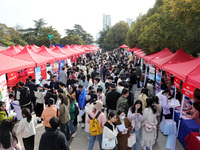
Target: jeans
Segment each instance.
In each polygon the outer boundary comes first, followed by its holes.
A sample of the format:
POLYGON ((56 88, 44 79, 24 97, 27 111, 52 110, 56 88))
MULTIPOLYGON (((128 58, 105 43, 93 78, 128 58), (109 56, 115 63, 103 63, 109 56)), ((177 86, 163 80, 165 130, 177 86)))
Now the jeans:
POLYGON ((131 90, 134 95, 135 95, 135 93, 137 85, 136 84, 132 84, 132 86, 131 90))
POLYGON ((65 124, 61 124, 60 122, 60 131, 65 134, 65 136, 68 142, 70 139, 70 135, 69 128, 69 124, 68 126, 69 121, 65 124))
POLYGON ((97 137, 99 144, 100 150, 104 150, 102 148, 102 134, 95 136, 91 136, 91 134, 89 134, 89 143, 88 150, 93 150, 93 148, 96 138, 97 137))
POLYGON ((139 142, 140 132, 140 128, 139 130, 135 130, 136 140, 136 142, 133 147, 133 150, 139 150, 139 142))
POLYGON ((69 125, 71 133, 72 134, 76 132, 73 122, 75 121, 73 120, 69 120, 69 125))

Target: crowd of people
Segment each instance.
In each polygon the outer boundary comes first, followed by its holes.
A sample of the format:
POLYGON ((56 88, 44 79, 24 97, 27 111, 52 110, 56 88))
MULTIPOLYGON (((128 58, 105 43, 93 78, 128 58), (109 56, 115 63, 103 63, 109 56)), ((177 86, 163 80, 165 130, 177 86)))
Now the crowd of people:
MULTIPOLYGON (((123 150, 139 150, 139 143, 144 150, 148 147, 151 150, 158 137, 159 124, 162 119, 162 114, 166 119, 171 117, 170 107, 168 104, 168 99, 171 94, 169 90, 172 88, 165 84, 163 78, 161 87, 164 91, 160 99, 155 95, 154 88, 154 83, 151 79, 144 85, 144 70, 141 70, 140 65, 132 58, 132 53, 120 49, 110 52, 102 52, 90 53, 83 57, 78 58, 77 62, 70 66, 67 64, 57 76, 50 71, 47 72, 49 76, 48 83, 43 85, 35 84, 31 77, 26 79, 26 83, 20 81, 15 89, 8 87, 9 98, 11 99, 10 104, 10 110, 14 109, 12 102, 17 100, 21 109, 21 113, 23 118, 19 123, 16 132, 13 131, 13 123, 17 121, 6 111, 6 104, 0 101, 0 149, 20 150, 17 137, 20 133, 21 135, 25 150, 33 150, 35 146, 34 143, 36 132, 36 124, 44 123, 45 131, 42 135, 39 145, 36 149, 43 150, 70 150, 68 142, 71 138, 77 137, 76 127, 78 123, 82 126, 88 134, 89 141, 88 146, 88 150, 92 150, 97 137, 100 150, 104 149, 123 150), (142 89, 139 97, 135 97, 136 88, 142 89)), ((197 111, 194 111, 195 116, 199 115, 197 111)), ((194 107, 197 105, 195 102, 194 107)))

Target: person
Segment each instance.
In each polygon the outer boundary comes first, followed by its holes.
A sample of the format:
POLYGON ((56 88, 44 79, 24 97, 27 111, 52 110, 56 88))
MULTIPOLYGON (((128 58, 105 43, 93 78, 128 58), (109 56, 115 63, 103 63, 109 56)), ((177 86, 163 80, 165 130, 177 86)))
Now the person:
POLYGON ((26 81, 25 87, 26 86, 29 88, 30 92, 30 98, 32 103, 34 107, 34 111, 35 110, 36 102, 36 98, 34 94, 35 91, 37 91, 35 83, 32 82, 30 78, 27 78, 26 81))
POLYGON ((6 109, 6 105, 5 102, 0 101, 0 124, 3 120, 7 119, 12 120, 13 118, 12 117, 8 115, 8 113, 6 109))
POLYGON ((75 78, 74 80, 72 74, 70 72, 69 77, 67 81, 67 87, 69 90, 69 84, 71 86, 75 84, 76 82, 75 78))
POLYGON ((34 92, 36 99, 36 104, 35 111, 36 115, 38 118, 38 122, 36 123, 41 123, 42 122, 41 119, 41 115, 44 109, 44 105, 45 101, 44 98, 45 94, 41 86, 42 85, 37 84, 36 87, 38 91, 36 92, 34 92))
POLYGON ((79 83, 80 84, 82 84, 83 85, 86 90, 88 86, 88 80, 87 82, 86 77, 87 76, 83 75, 79 83))
POLYGON ((101 83, 100 78, 99 77, 95 77, 94 80, 94 86, 93 86, 96 93, 97 93, 97 89, 100 85, 102 88, 104 93, 106 93, 105 85, 101 83))
POLYGON ((1 122, 0 135, 0 149, 3 150, 20 150, 20 146, 18 142, 18 140, 12 129, 13 129, 13 126, 11 120, 7 119, 5 119, 1 122))
MULTIPOLYGON (((78 91, 77 92, 78 96, 78 100, 79 108, 82 110, 84 110, 86 102, 86 94, 87 96, 86 89, 82 86, 84 85, 79 84, 78 87, 78 91)), ((85 126, 85 115, 83 115, 82 118, 82 128, 86 127, 85 126)))
POLYGON ((146 109, 147 103, 146 105, 146 100, 148 97, 148 89, 147 88, 143 88, 141 91, 141 93, 138 98, 138 99, 142 101, 142 106, 143 106, 142 110, 144 111, 145 107, 146 109))
POLYGON ((26 86, 24 86, 24 82, 22 81, 20 81, 18 85, 19 85, 19 87, 16 94, 16 99, 19 101, 21 109, 25 107, 30 109, 31 113, 32 111, 32 109, 30 95, 30 89, 26 86))
POLYGON ((102 144, 102 148, 104 149, 117 150, 117 141, 118 143, 117 139, 118 131, 116 125, 117 115, 115 113, 111 112, 112 113, 109 113, 108 117, 108 121, 104 124, 103 137, 103 139, 108 138, 110 140, 115 140, 115 145, 112 147, 107 148, 106 146, 105 148, 103 142, 102 144))
POLYGON ((73 98, 75 97, 73 97, 68 94, 67 96, 70 101, 70 111, 69 109, 70 116, 69 125, 72 137, 74 138, 76 135, 76 130, 74 126, 74 121, 77 117, 76 114, 77 116, 76 112, 77 114, 76 110, 76 106, 78 109, 78 102, 77 104, 76 99, 73 98))
POLYGON ((49 79, 46 81, 53 81, 53 75, 51 71, 47 71, 48 76, 49 74, 49 79))
POLYGON ((127 97, 129 96, 129 90, 125 88, 122 90, 122 97, 121 95, 117 101, 116 107, 117 111, 119 109, 123 109, 125 112, 126 115, 128 112, 129 106, 127 97))
POLYGON ((157 111, 153 105, 153 98, 147 98, 146 101, 147 105, 145 109, 144 110, 143 114, 142 131, 142 136, 141 145, 143 149, 144 150, 146 150, 146 146, 147 147, 151 150, 152 150, 152 146, 154 145, 156 137, 156 127, 157 123, 156 114, 157 111))
POLYGON ((120 94, 116 89, 116 85, 113 83, 111 83, 109 89, 110 87, 110 92, 107 93, 106 98, 106 104, 108 108, 109 114, 111 112, 116 113, 116 108, 117 102, 120 96, 120 94))
POLYGON ((46 132, 43 133, 40 140, 39 146, 39 150, 70 150, 68 143, 64 134, 58 130, 57 129, 59 125, 59 119, 57 117, 53 117, 51 118, 50 118, 49 122, 50 126, 51 127, 47 129, 46 132))
POLYGON ((172 119, 172 115, 170 111, 171 105, 168 104, 168 98, 170 95, 170 91, 167 89, 165 89, 160 96, 160 105, 162 106, 163 110, 163 114, 165 117, 165 119, 172 119))
POLYGON ((55 100, 53 98, 49 98, 48 102, 48 106, 46 107, 42 113, 43 123, 44 127, 45 125, 45 129, 46 131, 49 127, 50 129, 50 124, 49 122, 50 118, 57 116, 58 117, 60 116, 60 112, 55 108, 54 103, 55 105, 55 100))
POLYGON ((64 133, 68 142, 70 139, 69 123, 70 117, 69 111, 70 109, 70 103, 68 97, 65 95, 60 93, 58 96, 58 97, 60 100, 61 101, 59 110, 60 112, 59 121, 60 119, 60 131, 64 133))
POLYGON ((64 94, 67 95, 68 93, 68 91, 66 87, 65 86, 67 85, 62 82, 59 82, 59 88, 62 89, 64 94))
POLYGON ((142 119, 143 121, 142 106, 142 102, 139 100, 137 100, 129 109, 127 117, 129 118, 132 123, 133 128, 133 132, 135 132, 136 138, 136 142, 133 147, 134 150, 139 150, 139 139, 140 135, 141 123, 142 119))
POLYGON ((161 90, 163 90, 167 89, 167 86, 163 78, 161 80, 161 90))
POLYGON ((106 100, 105 93, 104 95, 103 90, 101 86, 97 88, 97 99, 101 101, 102 101, 103 105, 106 105, 105 98, 106 100))
POLYGON ((35 125, 36 127, 37 123, 35 119, 36 118, 33 118, 29 109, 27 108, 23 108, 22 110, 22 114, 23 118, 19 123, 18 127, 16 131, 16 132, 17 135, 21 134, 23 142, 25 149, 26 150, 34 150, 34 144, 35 140, 36 130, 35 125))
POLYGON ((136 69, 137 83, 137 87, 140 88, 140 78, 142 71, 141 73, 141 69, 139 65, 140 64, 136 64, 135 70, 136 69))
POLYGON ((59 83, 57 77, 57 75, 53 75, 53 79, 50 83, 50 89, 53 89, 54 93, 57 93, 55 92, 59 87, 59 83))
POLYGON ((148 84, 147 82, 147 87, 146 87, 148 90, 148 96, 151 97, 155 96, 154 85, 154 81, 153 80, 149 80, 148 84))
POLYGON ((117 148, 119 150, 131 150, 130 146, 129 148, 128 145, 128 137, 130 136, 130 132, 132 128, 132 125, 130 120, 126 117, 124 116, 126 115, 123 109, 119 109, 117 112, 118 117, 116 123, 116 125, 121 125, 122 123, 125 127, 125 129, 121 132, 120 130, 117 136, 118 143, 117 148))
POLYGON ((199 106, 198 106, 200 103, 196 102, 194 102, 192 106, 192 109, 188 110, 183 112, 183 116, 184 115, 188 118, 194 119, 195 120, 199 118, 199 113, 200 115, 198 108, 199 110, 199 106))
POLYGON ((154 96, 153 99, 153 107, 154 105, 157 111, 156 114, 157 123, 158 121, 156 128, 157 126, 156 139, 157 141, 159 134, 159 130, 160 122, 162 121, 162 117, 161 119, 163 111, 161 105, 159 103, 159 98, 156 96, 154 96))
MULTIPOLYGON (((89 125, 92 117, 93 118, 97 117, 97 119, 101 127, 101 132, 103 132, 104 125, 106 122, 106 117, 104 113, 102 111, 101 113, 102 106, 103 108, 103 103, 100 101, 96 101, 96 102, 93 108, 89 113, 86 120, 86 121, 89 125)), ((99 146, 100 150, 102 150, 102 133, 96 136, 92 136, 90 132, 89 137, 89 143, 88 150, 93 150, 93 148, 95 141, 96 137, 97 137, 99 144, 99 146)), ((90 128, 89 129, 90 131, 90 128)))
POLYGON ((67 80, 67 73, 65 71, 65 67, 63 67, 61 72, 59 74, 60 82, 64 83, 65 87, 66 86, 67 80))
POLYGON ((124 90, 124 86, 122 82, 119 82, 117 86, 117 90, 121 95, 123 88, 124 90))
POLYGON ((50 86, 48 84, 44 84, 45 94, 44 98, 45 102, 45 105, 48 105, 48 102, 49 98, 53 98, 55 101, 56 103, 57 99, 57 95, 54 93, 53 89, 50 89, 50 86))
POLYGON ((91 77, 94 82, 94 78, 97 76, 99 76, 99 72, 98 74, 97 69, 95 66, 92 73, 91 72, 91 77))

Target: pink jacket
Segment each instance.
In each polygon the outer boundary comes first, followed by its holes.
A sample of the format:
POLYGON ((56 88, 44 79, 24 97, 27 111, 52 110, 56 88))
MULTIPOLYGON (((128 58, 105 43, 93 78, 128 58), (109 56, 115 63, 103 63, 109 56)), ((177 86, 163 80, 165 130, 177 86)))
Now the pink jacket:
MULTIPOLYGON (((99 123, 101 126, 101 131, 103 132, 104 125, 106 122, 107 121, 106 118, 105 114, 102 112, 101 113, 97 119, 99 123)), ((96 117, 97 113, 100 111, 102 110, 96 110, 96 113, 94 114, 92 109, 89 113, 89 114, 92 118, 96 117)), ((89 125, 90 124, 90 120, 91 121, 87 115, 86 121, 89 125)), ((90 129, 90 126, 89 127, 90 129)))

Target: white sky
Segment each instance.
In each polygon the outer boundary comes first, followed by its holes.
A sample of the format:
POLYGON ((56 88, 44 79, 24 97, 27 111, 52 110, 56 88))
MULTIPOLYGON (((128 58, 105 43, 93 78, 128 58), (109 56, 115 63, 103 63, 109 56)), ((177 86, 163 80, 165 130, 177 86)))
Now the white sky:
POLYGON ((103 14, 111 15, 111 26, 118 22, 122 20, 126 21, 127 18, 132 18, 134 21, 140 13, 145 14, 149 8, 152 8, 156 0, 0 0, 0 23, 5 23, 7 26, 12 27, 16 26, 18 24, 24 28, 34 27, 34 23, 33 20, 38 20, 43 17, 47 24, 46 26, 53 26, 63 37, 66 35, 64 29, 72 29, 75 24, 79 24, 89 33, 93 35, 94 39, 96 38, 96 34, 103 28, 103 14))

